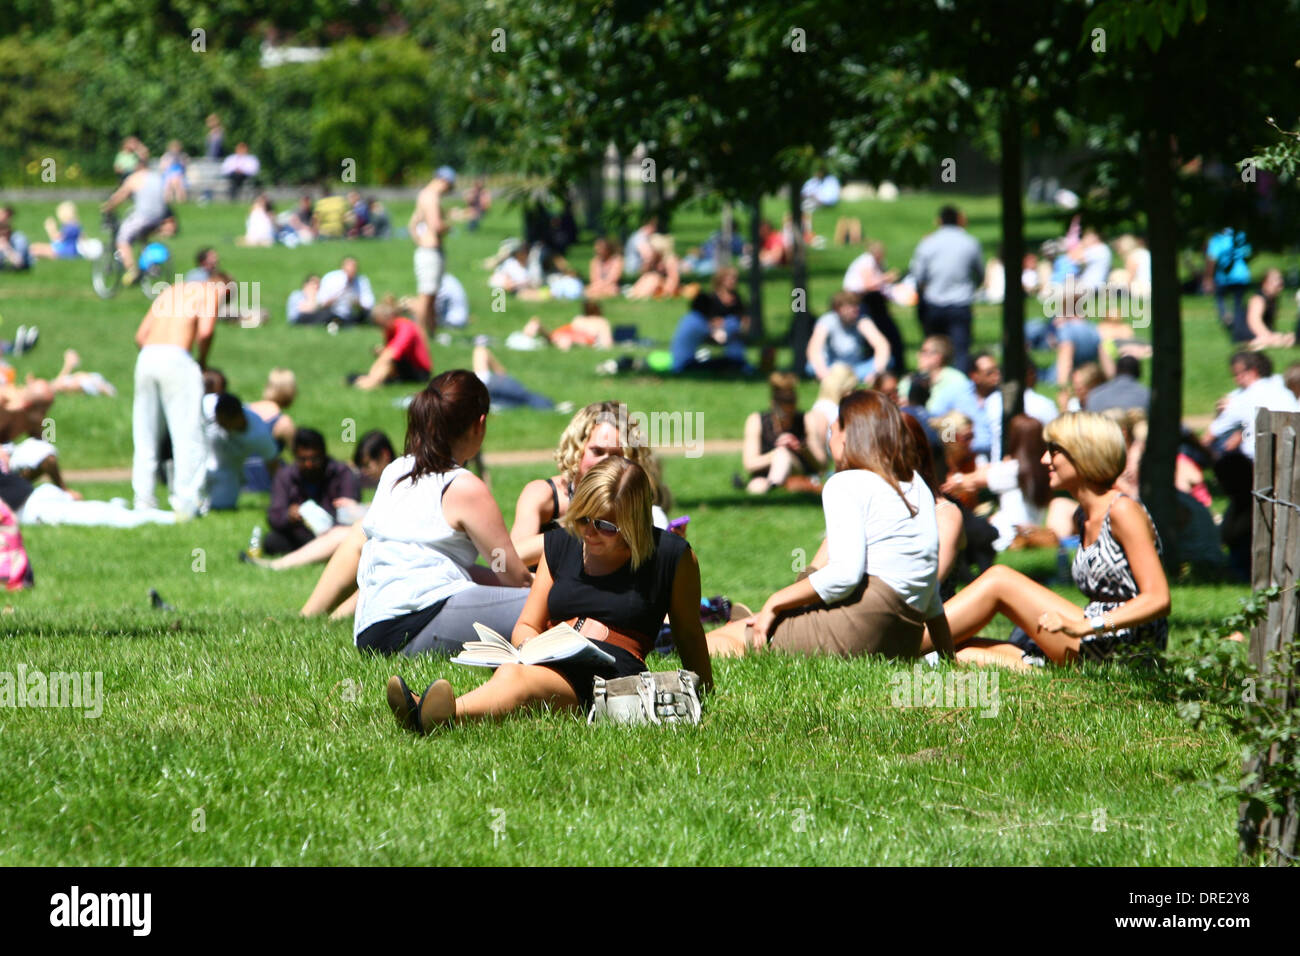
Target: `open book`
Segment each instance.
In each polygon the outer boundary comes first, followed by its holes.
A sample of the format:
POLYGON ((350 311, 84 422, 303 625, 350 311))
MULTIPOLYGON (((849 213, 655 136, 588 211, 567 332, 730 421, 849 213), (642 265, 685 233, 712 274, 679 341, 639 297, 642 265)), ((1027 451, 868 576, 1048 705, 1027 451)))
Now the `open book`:
POLYGON ((495 668, 505 663, 542 664, 566 660, 585 661, 595 663, 614 664, 614 658, 567 623, 562 622, 530 640, 520 649, 490 628, 475 621, 473 627, 482 640, 466 642, 460 654, 452 658, 453 662, 466 665, 495 668))

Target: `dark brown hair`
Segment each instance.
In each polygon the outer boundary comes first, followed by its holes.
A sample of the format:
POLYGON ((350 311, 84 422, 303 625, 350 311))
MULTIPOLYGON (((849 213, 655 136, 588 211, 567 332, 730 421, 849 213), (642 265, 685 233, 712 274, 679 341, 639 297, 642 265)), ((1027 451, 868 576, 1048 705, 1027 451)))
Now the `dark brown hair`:
POLYGON ((462 369, 454 369, 438 375, 414 398, 409 409, 404 453, 415 458, 411 471, 399 479, 415 481, 425 475, 451 471, 461 465, 452 457, 452 444, 466 434, 490 408, 490 398, 487 388, 472 372, 462 369))
POLYGON ((1049 470, 1041 461, 1046 450, 1042 423, 1024 414, 1015 416, 1009 421, 1004 444, 1006 454, 1019 462, 1019 486, 1026 499, 1038 507, 1045 507, 1051 498, 1049 470))
POLYGON ((928 437, 922 424, 912 415, 903 413, 901 417, 910 442, 909 451, 912 457, 912 469, 921 476, 937 500, 940 496, 939 483, 936 478, 933 456, 928 437))
POLYGON ((912 450, 912 441, 901 412, 883 393, 873 390, 851 392, 839 404, 839 423, 844 432, 845 448, 844 455, 846 468, 872 471, 882 477, 899 495, 912 516, 918 512, 906 499, 899 482, 912 480, 915 472, 915 454, 912 450))

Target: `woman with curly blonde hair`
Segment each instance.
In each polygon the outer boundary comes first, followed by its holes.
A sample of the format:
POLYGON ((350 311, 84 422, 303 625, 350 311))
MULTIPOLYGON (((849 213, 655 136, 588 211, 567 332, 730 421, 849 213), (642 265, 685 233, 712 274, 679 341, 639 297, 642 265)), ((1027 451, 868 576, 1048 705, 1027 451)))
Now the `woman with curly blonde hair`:
POLYGON ((623 457, 638 463, 649 475, 654 492, 656 527, 665 527, 666 519, 662 509, 670 506, 671 500, 661 478, 660 467, 636 421, 629 419, 626 405, 606 400, 591 404, 579 410, 562 433, 554 457, 560 472, 550 478, 532 481, 523 488, 518 499, 510 537, 524 562, 532 568, 541 557, 543 536, 567 511, 576 485, 592 466, 611 456, 623 457))

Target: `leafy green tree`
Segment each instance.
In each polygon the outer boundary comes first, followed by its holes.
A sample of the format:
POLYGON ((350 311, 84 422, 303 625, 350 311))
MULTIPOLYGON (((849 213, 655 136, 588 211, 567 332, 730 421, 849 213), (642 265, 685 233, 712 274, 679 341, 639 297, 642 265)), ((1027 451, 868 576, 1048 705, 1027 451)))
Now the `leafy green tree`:
POLYGON ((1290 0, 1269 0, 1253 5, 1250 18, 1229 10, 1209 17, 1205 0, 1171 0, 1142 4, 1103 0, 1090 13, 1081 42, 1105 41, 1093 68, 1081 78, 1081 95, 1091 106, 1091 122, 1122 134, 1118 146, 1132 161, 1137 174, 1113 179, 1111 201, 1143 210, 1152 260, 1152 395, 1148 442, 1141 466, 1141 494, 1166 542, 1178 534, 1173 487, 1182 413, 1183 341, 1177 260, 1180 243, 1188 232, 1212 232, 1213 223, 1185 221, 1179 205, 1184 183, 1177 168, 1189 159, 1234 161, 1250 152, 1270 116, 1299 114, 1293 64, 1300 46, 1300 8, 1290 0))

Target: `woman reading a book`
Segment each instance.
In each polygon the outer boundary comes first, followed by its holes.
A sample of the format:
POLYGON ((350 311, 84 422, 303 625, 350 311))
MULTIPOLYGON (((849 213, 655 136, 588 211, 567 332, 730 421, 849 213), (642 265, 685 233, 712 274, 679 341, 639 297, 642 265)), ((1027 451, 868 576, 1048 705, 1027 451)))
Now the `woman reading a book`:
MULTIPOLYGON (((548 479, 529 482, 519 494, 511 536, 515 548, 529 569, 535 568, 542 553, 543 532, 555 526, 568 509, 575 485, 591 466, 615 454, 637 462, 650 473, 655 490, 654 526, 665 527, 668 520, 662 508, 671 507, 671 495, 659 477, 659 464, 635 419, 629 419, 625 406, 609 401, 590 404, 577 412, 562 434, 555 455, 561 473, 548 479), (620 433, 620 409, 623 429, 620 433)), ((335 620, 355 614, 355 590, 360 557, 365 538, 358 523, 322 572, 315 589, 299 613, 305 617, 329 612, 335 620)))
POLYGON ((419 733, 458 719, 496 717, 530 706, 543 705, 558 709, 590 708, 594 676, 609 679, 641 673, 665 613, 669 617, 683 665, 699 674, 701 691, 712 687, 712 673, 700 617, 700 575, 695 556, 685 540, 651 525, 653 486, 645 469, 626 458, 611 457, 592 467, 578 485, 561 527, 545 532, 543 551, 533 585, 512 632, 512 643, 519 648, 560 622, 567 622, 614 659, 612 664, 576 658, 542 664, 504 663, 485 684, 458 698, 446 680, 435 681, 420 698, 413 695, 400 676, 389 678, 387 699, 400 725, 419 733))
POLYGON ((656 492, 655 525, 661 527, 667 524, 659 505, 667 506, 670 499, 658 473, 658 465, 637 422, 629 417, 626 406, 610 401, 591 404, 579 410, 561 435, 554 457, 561 471, 550 478, 531 481, 522 490, 517 501, 511 538, 520 556, 530 568, 535 567, 542 554, 544 532, 557 526, 569 507, 576 485, 591 467, 611 456, 620 456, 635 461, 649 473, 656 492))
POLYGON ((735 656, 768 648, 789 653, 832 654, 848 657, 871 653, 898 658, 917 657, 927 625, 937 649, 951 658, 953 652, 940 595, 938 574, 940 541, 934 496, 918 470, 919 452, 898 408, 879 391, 858 391, 843 398, 828 442, 838 470, 826 483, 822 495, 827 539, 810 566, 810 573, 770 596, 756 616, 730 623, 707 635, 712 656, 735 656))
POLYGON ((362 523, 365 538, 356 578, 360 593, 353 627, 357 648, 385 654, 454 653, 472 633, 475 620, 500 628, 512 626, 526 600, 531 576, 510 541, 500 510, 483 482, 459 464, 477 454, 483 444, 490 401, 486 387, 468 370, 452 370, 439 375, 413 399, 409 410, 405 454, 384 468, 372 503, 362 523), (493 568, 475 564, 481 554, 493 568))

